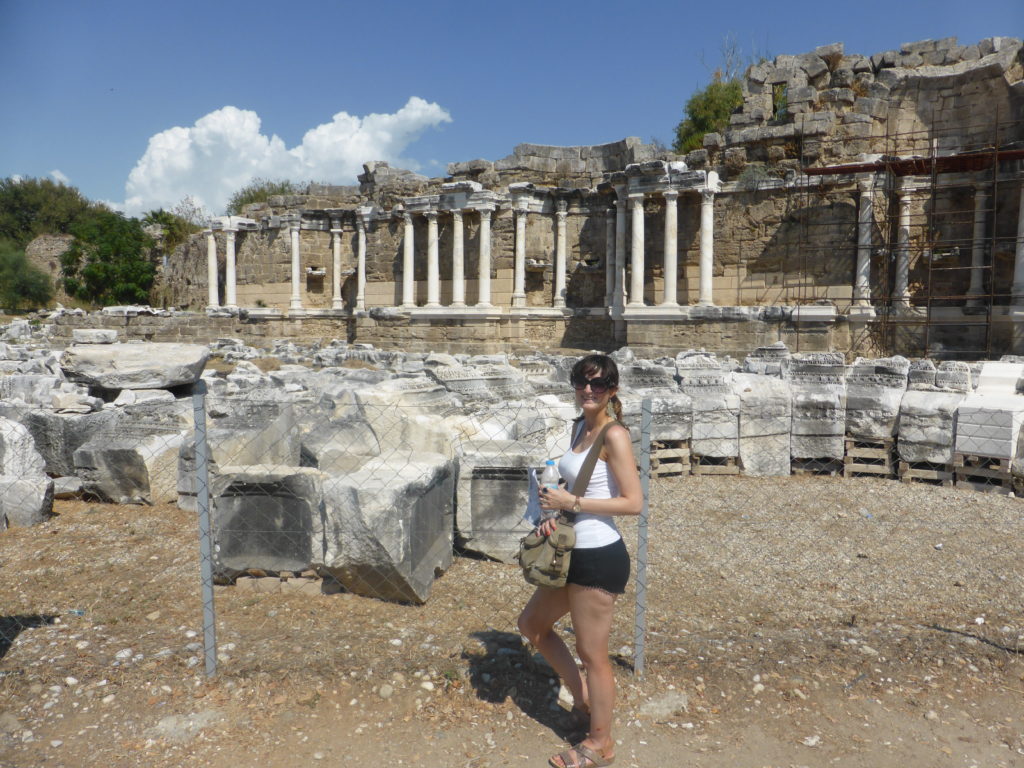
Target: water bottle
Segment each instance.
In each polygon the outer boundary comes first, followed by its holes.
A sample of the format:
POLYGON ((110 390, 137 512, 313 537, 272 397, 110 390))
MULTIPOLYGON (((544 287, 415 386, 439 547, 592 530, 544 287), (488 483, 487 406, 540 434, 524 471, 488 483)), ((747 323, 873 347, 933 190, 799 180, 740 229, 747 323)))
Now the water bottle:
POLYGON ((554 460, 550 459, 546 461, 546 465, 542 473, 540 482, 542 487, 552 489, 557 489, 559 482, 559 474, 554 460))

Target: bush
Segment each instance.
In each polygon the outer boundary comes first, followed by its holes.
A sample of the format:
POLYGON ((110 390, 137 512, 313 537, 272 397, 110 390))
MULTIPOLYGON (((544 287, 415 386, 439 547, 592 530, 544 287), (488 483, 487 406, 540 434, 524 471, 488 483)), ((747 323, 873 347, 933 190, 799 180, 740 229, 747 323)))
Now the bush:
POLYGON ((53 288, 49 277, 45 272, 30 264, 23 250, 13 242, 0 239, 0 306, 9 311, 24 308, 35 308, 47 305, 53 297, 53 288))
POLYGON ((93 205, 75 188, 45 179, 26 178, 20 179, 8 178, 0 179, 0 239, 7 239, 23 249, 34 238, 41 234, 68 233, 73 222, 93 205))
POLYGON ((294 182, 283 180, 269 180, 261 178, 256 178, 234 193, 227 204, 227 214, 232 215, 240 215, 243 209, 248 205, 259 202, 267 202, 270 196, 279 195, 299 194, 300 185, 294 182))
POLYGON ((155 275, 155 269, 146 252, 154 243, 144 231, 140 222, 104 208, 95 208, 77 219, 71 227, 71 233, 77 238, 61 258, 65 288, 69 295, 100 304, 147 302, 155 275))
POLYGON ((704 136, 709 133, 724 131, 729 124, 729 119, 734 110, 743 104, 742 86, 739 78, 723 79, 720 73, 716 72, 710 84, 690 97, 685 106, 686 117, 676 126, 675 152, 685 153, 702 147, 704 136))
POLYGON ((160 209, 150 211, 143 216, 142 223, 146 225, 159 225, 163 231, 163 251, 169 254, 179 245, 186 241, 189 235, 199 231, 200 227, 187 220, 178 214, 160 209))

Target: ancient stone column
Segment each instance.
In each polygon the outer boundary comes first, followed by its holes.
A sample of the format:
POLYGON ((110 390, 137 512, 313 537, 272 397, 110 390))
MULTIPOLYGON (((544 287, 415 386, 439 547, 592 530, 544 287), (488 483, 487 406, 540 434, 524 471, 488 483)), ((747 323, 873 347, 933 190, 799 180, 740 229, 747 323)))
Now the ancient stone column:
POLYGON ((605 278, 606 282, 605 299, 605 307, 613 307, 615 266, 615 210, 609 207, 606 211, 606 235, 605 258, 605 278))
POLYGON ((1015 255, 1012 303, 1016 305, 1024 305, 1024 183, 1021 183, 1015 255))
POLYGON ((236 235, 237 229, 225 229, 226 252, 225 269, 225 306, 229 309, 237 309, 236 288, 236 235))
POLYGON ((625 275, 626 253, 626 225, 627 219, 626 212, 627 200, 624 186, 615 186, 616 197, 615 259, 613 289, 613 308, 616 314, 621 314, 625 301, 625 275))
POLYGON ((988 190, 980 184, 975 186, 973 232, 970 279, 967 295, 968 295, 967 306, 981 306, 984 302, 983 296, 984 290, 983 274, 985 261, 985 231, 988 197, 988 190))
POLYGON ((514 276, 512 307, 526 307, 525 278, 526 236, 527 212, 524 208, 515 210, 516 222, 514 276))
POLYGON ((440 286, 438 240, 438 212, 432 210, 425 213, 428 223, 428 237, 427 241, 428 249, 428 273, 427 300, 425 307, 440 307, 440 286))
POLYGON ((556 213, 556 250, 555 259, 553 307, 563 309, 566 305, 566 272, 567 250, 566 246, 567 232, 567 214, 565 201, 559 201, 556 213))
POLYGON ((404 226, 403 237, 403 256, 402 295, 402 307, 407 308, 415 307, 414 256, 414 226, 412 214, 408 212, 403 212, 402 217, 404 226))
POLYGON ((677 221, 677 209, 678 189, 666 189, 663 193, 666 203, 664 227, 664 285, 662 306, 678 306, 677 295, 678 272, 677 267, 678 258, 677 237, 678 228, 677 221))
POLYGON ((357 280, 355 306, 355 311, 365 311, 366 261, 367 219, 363 211, 357 211, 356 219, 357 233, 357 280))
POLYGON ((713 246, 714 228, 714 202, 715 192, 706 188, 701 193, 700 240, 699 263, 699 290, 698 303, 705 306, 714 304, 713 297, 713 262, 714 250, 713 246))
POLYGON ((492 209, 488 208, 479 208, 480 218, 479 245, 479 294, 477 306, 484 308, 491 307, 491 219, 492 209))
POLYGON ((898 228, 893 303, 901 305, 909 304, 909 266, 910 244, 911 206, 911 190, 906 179, 903 179, 897 191, 898 197, 898 228))
POLYGON ((857 251, 854 281, 854 303, 861 306, 870 306, 870 269, 872 242, 873 212, 873 178, 867 177, 858 180, 859 200, 857 242, 857 251))
POLYGON ((215 308, 219 307, 218 272, 216 244, 215 236, 212 229, 204 230, 207 238, 207 257, 208 279, 208 307, 215 308))
POLYGON ((290 312, 292 311, 301 312, 303 309, 300 290, 300 228, 298 222, 291 224, 290 230, 291 250, 291 288, 292 290, 289 307, 290 312))
POLYGON ((629 194, 629 199, 632 212, 631 265, 631 281, 628 307, 644 306, 644 272, 645 268, 644 259, 644 193, 629 194))
POLYGON ((464 238, 463 215, 461 210, 452 210, 453 228, 452 298, 451 307, 465 307, 464 246, 464 238))
POLYGON ((341 293, 341 250, 343 230, 340 225, 340 221, 336 219, 332 221, 331 235, 332 251, 332 309, 337 310, 343 310, 344 304, 341 293))

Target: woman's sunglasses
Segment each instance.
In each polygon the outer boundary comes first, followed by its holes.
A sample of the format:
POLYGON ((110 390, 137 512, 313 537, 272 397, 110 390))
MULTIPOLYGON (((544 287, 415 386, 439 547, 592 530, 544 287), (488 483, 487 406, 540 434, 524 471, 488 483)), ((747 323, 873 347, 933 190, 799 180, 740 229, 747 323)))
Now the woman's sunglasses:
POLYGON ((574 389, 578 391, 583 391, 589 385, 592 393, 596 395, 603 394, 611 388, 611 385, 608 377, 596 377, 587 379, 580 377, 572 377, 571 384, 574 389))

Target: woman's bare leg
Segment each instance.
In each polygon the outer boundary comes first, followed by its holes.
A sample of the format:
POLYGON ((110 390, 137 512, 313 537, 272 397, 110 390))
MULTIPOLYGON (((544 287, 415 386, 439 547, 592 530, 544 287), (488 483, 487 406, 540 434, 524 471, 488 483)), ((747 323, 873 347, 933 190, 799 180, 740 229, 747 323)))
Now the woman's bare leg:
POLYGON ((575 707, 585 707, 588 701, 588 691, 575 660, 565 643, 553 628, 555 623, 570 611, 569 587, 555 588, 538 587, 518 618, 518 627, 523 636, 537 649, 561 679, 573 696, 575 707))
POLYGON ((581 743, 605 757, 611 757, 614 753, 614 743, 611 734, 615 693, 615 679, 608 648, 615 600, 614 596, 602 590, 570 584, 568 588, 568 599, 576 641, 576 649, 586 673, 586 687, 589 697, 591 720, 589 736, 581 743))

